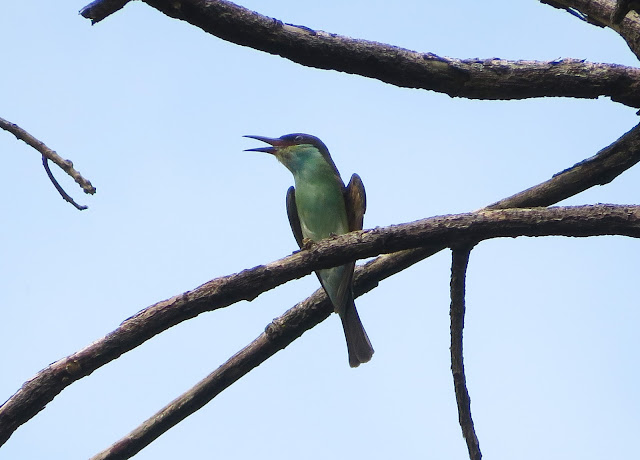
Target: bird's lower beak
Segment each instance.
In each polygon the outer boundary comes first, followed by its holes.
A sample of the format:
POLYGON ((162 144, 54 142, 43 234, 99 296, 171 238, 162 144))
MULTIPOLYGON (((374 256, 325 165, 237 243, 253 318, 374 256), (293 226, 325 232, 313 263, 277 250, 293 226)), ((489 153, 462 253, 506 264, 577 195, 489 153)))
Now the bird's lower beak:
POLYGON ((257 148, 247 149, 244 151, 252 151, 263 152, 273 154, 275 154, 278 148, 285 145, 285 143, 281 139, 277 138, 271 138, 260 136, 250 135, 246 135, 242 137, 245 137, 254 139, 270 144, 270 147, 261 147, 257 148))

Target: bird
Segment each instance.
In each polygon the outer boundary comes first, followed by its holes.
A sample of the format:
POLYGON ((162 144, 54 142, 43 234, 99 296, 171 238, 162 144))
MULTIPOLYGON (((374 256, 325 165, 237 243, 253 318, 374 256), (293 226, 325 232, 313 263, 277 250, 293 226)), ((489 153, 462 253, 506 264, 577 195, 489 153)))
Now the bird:
MULTIPOLYGON (((358 174, 353 174, 346 187, 325 144, 317 137, 302 133, 294 133, 275 138, 252 135, 243 136, 267 143, 268 147, 251 148, 245 151, 265 152, 274 155, 293 175, 295 185, 288 189, 286 197, 286 206, 290 225, 296 241, 300 248, 306 247, 309 241, 316 242, 329 237, 363 229, 363 219, 366 208, 366 197, 363 183, 358 174)), ((347 345, 349 363, 351 367, 356 367, 371 360, 374 350, 355 307, 352 285, 355 261, 337 267, 317 270, 316 273, 323 287, 342 323, 347 345)))

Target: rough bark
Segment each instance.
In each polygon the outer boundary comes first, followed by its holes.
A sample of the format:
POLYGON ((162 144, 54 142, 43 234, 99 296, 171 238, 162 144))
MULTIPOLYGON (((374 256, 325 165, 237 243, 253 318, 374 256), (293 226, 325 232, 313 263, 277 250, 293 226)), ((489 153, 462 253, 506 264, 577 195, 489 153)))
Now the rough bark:
MULTIPOLYGON (((439 56, 428 52, 418 52, 378 42, 356 39, 309 28, 305 26, 288 24, 223 0, 143 0, 148 4, 171 17, 186 21, 223 40, 281 56, 302 65, 323 69, 330 69, 372 78, 401 87, 426 89, 447 94, 452 97, 463 97, 473 99, 501 100, 549 97, 595 98, 608 95, 613 100, 632 107, 640 108, 640 70, 619 65, 592 63, 574 59, 561 59, 547 62, 529 61, 510 61, 496 58, 463 60, 439 56)), ((115 8, 121 3, 101 1, 93 4, 113 3, 115 8)))

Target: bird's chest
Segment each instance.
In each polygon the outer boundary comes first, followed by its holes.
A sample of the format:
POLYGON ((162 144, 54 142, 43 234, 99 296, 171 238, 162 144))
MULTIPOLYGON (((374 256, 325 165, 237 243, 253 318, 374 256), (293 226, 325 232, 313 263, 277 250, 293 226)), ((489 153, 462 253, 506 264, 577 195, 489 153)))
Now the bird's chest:
POLYGON ((309 181, 301 183, 296 182, 295 198, 303 236, 317 242, 334 234, 343 234, 348 232, 347 218, 344 199, 341 188, 338 184, 325 181, 309 181))

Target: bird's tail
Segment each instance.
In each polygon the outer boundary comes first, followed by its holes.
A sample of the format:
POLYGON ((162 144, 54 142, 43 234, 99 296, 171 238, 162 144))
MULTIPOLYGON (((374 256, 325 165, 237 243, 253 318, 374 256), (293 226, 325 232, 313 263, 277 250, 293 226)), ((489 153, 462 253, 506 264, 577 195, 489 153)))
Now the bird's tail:
POLYGON ((372 357, 374 350, 361 322, 353 300, 352 299, 343 312, 339 312, 344 331, 348 350, 349 363, 351 367, 357 367, 362 363, 368 362, 372 357))

